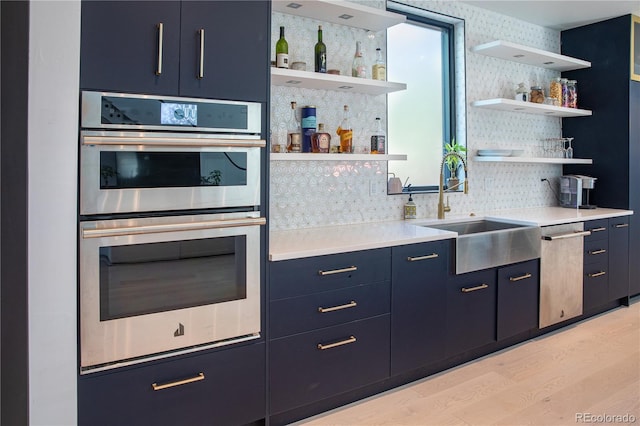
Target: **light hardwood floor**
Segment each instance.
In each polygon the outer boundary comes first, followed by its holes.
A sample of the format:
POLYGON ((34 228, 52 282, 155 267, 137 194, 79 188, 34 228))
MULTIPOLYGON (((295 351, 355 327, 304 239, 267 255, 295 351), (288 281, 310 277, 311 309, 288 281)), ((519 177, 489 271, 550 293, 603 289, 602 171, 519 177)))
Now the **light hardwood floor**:
POLYGON ((298 425, 558 425, 595 424, 640 424, 640 300, 635 299, 630 307, 621 307, 563 329, 384 393, 296 423, 298 425))

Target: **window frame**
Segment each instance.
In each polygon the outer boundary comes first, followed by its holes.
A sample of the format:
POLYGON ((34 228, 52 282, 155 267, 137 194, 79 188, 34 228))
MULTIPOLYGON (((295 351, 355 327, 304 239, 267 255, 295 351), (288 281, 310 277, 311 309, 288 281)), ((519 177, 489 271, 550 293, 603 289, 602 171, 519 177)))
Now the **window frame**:
MULTIPOLYGON (((442 57, 442 82, 443 92, 442 109, 443 113, 442 126, 443 133, 442 155, 446 153, 444 145, 447 141, 451 141, 458 133, 458 122, 457 118, 458 106, 456 80, 456 26, 452 21, 465 22, 458 18, 453 18, 409 5, 388 0, 386 9, 390 12, 397 13, 406 16, 407 23, 435 29, 442 33, 441 53, 442 57), (424 16, 407 10, 424 11, 424 16), (435 18, 442 17, 442 19, 435 18)), ((403 193, 432 192, 437 192, 439 188, 437 181, 434 185, 426 185, 403 187, 403 193)), ((450 171, 444 167, 445 179, 450 178, 450 171)))

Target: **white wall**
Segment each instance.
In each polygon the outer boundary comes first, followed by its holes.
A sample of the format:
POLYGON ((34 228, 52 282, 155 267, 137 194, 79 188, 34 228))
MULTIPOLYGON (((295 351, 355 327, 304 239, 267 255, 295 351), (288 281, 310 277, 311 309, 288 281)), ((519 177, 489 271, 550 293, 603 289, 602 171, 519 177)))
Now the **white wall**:
MULTIPOLYGON (((475 100, 502 97, 512 98, 515 86, 522 81, 530 85, 534 80, 544 84, 559 73, 488 57, 469 51, 472 46, 498 39, 502 39, 554 52, 560 52, 560 36, 559 32, 455 1, 402 0, 407 4, 465 20, 466 56, 467 144, 470 158, 478 148, 503 148, 524 149, 527 156, 538 156, 542 139, 561 136, 561 118, 474 109, 469 104, 475 100)), ((384 193, 370 194, 370 182, 375 182, 377 187, 386 187, 387 162, 369 161, 350 162, 336 161, 318 161, 302 162, 271 161, 270 229, 291 229, 336 224, 343 224, 401 219, 406 196, 388 196, 384 193)), ((540 164, 480 163, 469 161, 470 195, 450 194, 452 215, 480 214, 503 209, 554 205, 556 201, 547 184, 540 182, 540 178, 558 178, 561 173, 561 166, 540 164)), ((320 103, 330 123, 329 130, 333 131, 340 117, 336 113, 343 103, 348 103, 356 113, 356 131, 368 129, 367 124, 378 110, 385 105, 384 96, 345 95, 338 92, 272 87, 271 129, 283 128, 287 119, 288 101, 296 100, 299 106, 320 103)), ((299 49, 311 52, 302 41, 313 46, 317 21, 274 13, 272 40, 274 46, 279 25, 284 23, 299 49)), ((338 56, 342 62, 349 62, 347 55, 353 51, 354 38, 367 35, 331 25, 323 25, 329 58, 338 56), (342 38, 333 41, 336 51, 332 52, 331 37, 342 38)), ((418 194, 414 196, 417 206, 418 218, 435 218, 437 211, 437 194, 418 194)), ((307 64, 313 63, 311 57, 305 57, 307 64)), ((379 6, 379 2, 371 2, 367 5, 379 6)))
POLYGON ((61 1, 32 1, 30 8, 29 95, 28 202, 29 312, 29 416, 31 425, 72 425, 77 423, 77 382, 76 289, 77 181, 80 33, 80 2, 76 0, 61 1))

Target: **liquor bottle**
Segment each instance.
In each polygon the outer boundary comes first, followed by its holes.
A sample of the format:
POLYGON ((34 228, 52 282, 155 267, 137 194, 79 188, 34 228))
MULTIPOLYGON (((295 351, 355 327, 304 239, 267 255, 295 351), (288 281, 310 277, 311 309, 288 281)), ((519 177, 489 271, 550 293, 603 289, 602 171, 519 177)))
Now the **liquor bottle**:
POLYGON ((318 41, 315 45, 315 72, 326 73, 327 71, 327 66, 326 47, 322 39, 322 26, 318 26, 318 41))
POLYGON ((324 125, 323 123, 318 123, 318 131, 312 135, 312 152, 317 153, 329 153, 330 147, 331 138, 330 134, 325 132, 324 125))
POLYGON ((289 122, 287 126, 287 152, 302 152, 302 137, 300 124, 297 118, 296 110, 297 102, 291 102, 291 116, 289 122))
POLYGON ((352 153, 353 130, 351 126, 348 105, 344 105, 344 111, 343 120, 341 124, 337 129, 337 133, 340 137, 340 153, 352 153))
POLYGON ((380 48, 376 48, 376 58, 374 63, 372 66, 372 79, 377 80, 386 81, 386 65, 380 48))
POLYGON ((280 37, 276 44, 276 68, 289 68, 288 51, 288 44, 285 38, 284 31, 284 26, 280 26, 280 37))
POLYGON ((361 48, 361 42, 357 41, 356 44, 356 50, 353 61, 352 66, 352 77, 366 78, 367 71, 364 60, 361 48))
POLYGON ((376 118, 374 128, 372 132, 371 138, 370 151, 373 154, 385 154, 386 136, 384 129, 383 131, 381 120, 380 118, 376 118))

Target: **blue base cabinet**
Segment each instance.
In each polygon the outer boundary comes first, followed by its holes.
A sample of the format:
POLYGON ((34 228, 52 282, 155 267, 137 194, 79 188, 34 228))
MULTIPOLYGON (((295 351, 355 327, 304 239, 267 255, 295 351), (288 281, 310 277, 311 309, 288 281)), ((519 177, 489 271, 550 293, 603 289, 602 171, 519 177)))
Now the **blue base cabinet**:
POLYGON ((496 269, 485 270, 452 276, 447 284, 446 319, 446 347, 448 356, 455 356, 470 350, 492 343, 496 341, 496 269))
POLYGON ((128 426, 189 425, 213 424, 218 425, 233 425, 250 423, 264 418, 266 409, 265 396, 266 389, 265 346, 264 342, 219 351, 140 365, 139 367, 124 367, 116 371, 89 374, 80 377, 78 383, 78 424, 87 426, 110 425, 128 426), (189 379, 196 379, 192 382, 154 391, 154 386, 174 383, 189 379))
POLYGON ((269 379, 270 415, 282 413, 384 380, 389 377, 391 249, 387 248, 275 262, 270 262, 269 311, 269 379))
POLYGON ((450 240, 439 241, 401 246, 392 248, 392 322, 391 347, 391 374, 395 375, 419 368, 444 358, 445 354, 445 329, 443 325, 446 319, 446 286, 448 273, 450 240))
POLYGON ((504 267, 498 269, 497 305, 497 339, 502 340, 538 328, 539 296, 539 259, 529 261, 504 267))
POLYGON ((629 226, 630 220, 629 215, 615 218, 594 220, 585 222, 585 229, 590 231, 591 235, 585 237, 583 290, 583 309, 586 314, 618 300, 630 297, 629 254, 629 226))

